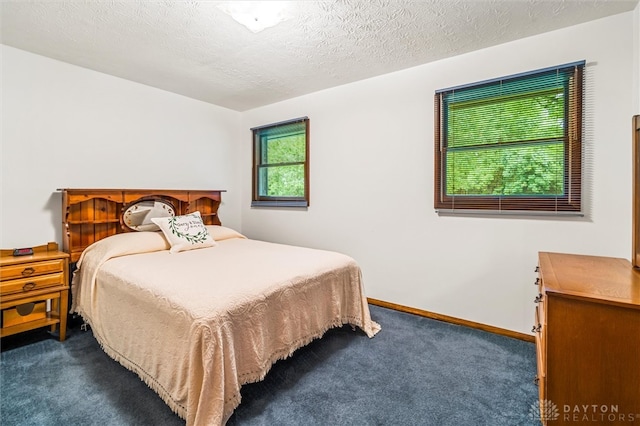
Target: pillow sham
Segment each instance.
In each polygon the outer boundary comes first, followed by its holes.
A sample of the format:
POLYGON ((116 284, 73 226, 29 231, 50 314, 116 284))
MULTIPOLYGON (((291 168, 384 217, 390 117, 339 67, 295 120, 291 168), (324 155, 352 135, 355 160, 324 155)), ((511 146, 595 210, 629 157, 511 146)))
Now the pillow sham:
POLYGON ((220 241, 228 239, 237 238, 246 239, 246 237, 238 232, 230 228, 219 225, 205 225, 205 226, 209 233, 215 241, 220 241))
POLYGON ((159 218, 150 218, 161 230, 171 246, 170 253, 176 253, 189 250, 215 246, 216 241, 212 238, 202 220, 200 212, 196 211, 185 215, 159 218))
POLYGON ((167 250, 170 246, 166 238, 159 232, 126 232, 124 233, 116 234, 95 242, 90 245, 83 251, 81 256, 76 265, 79 269, 87 253, 91 253, 91 256, 100 256, 105 259, 133 254, 167 250))

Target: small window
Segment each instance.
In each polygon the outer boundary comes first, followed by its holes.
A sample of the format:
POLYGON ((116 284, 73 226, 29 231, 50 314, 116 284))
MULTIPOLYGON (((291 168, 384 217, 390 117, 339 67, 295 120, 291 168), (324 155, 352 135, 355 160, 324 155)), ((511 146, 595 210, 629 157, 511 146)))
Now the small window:
POLYGON ((295 207, 305 207, 309 205, 309 120, 306 116, 294 120, 252 128, 253 136, 253 193, 252 206, 295 207))
POLYGON ((574 63, 439 91, 435 95, 435 209, 441 212, 487 211, 566 212, 581 213, 582 96, 584 62, 574 63))

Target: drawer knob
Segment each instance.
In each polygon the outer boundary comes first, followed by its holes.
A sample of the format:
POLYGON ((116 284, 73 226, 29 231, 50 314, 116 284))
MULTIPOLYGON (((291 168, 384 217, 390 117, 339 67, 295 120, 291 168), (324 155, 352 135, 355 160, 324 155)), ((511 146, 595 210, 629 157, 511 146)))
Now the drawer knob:
POLYGON ((534 300, 534 303, 540 303, 542 301, 543 297, 544 296, 540 293, 534 300))
POLYGON ((28 276, 32 275, 35 271, 35 269, 31 267, 27 267, 20 273, 24 276, 28 276))
POLYGON ((22 291, 29 291, 36 287, 36 283, 34 282, 29 282, 25 284, 24 285, 22 289, 24 290, 22 291))

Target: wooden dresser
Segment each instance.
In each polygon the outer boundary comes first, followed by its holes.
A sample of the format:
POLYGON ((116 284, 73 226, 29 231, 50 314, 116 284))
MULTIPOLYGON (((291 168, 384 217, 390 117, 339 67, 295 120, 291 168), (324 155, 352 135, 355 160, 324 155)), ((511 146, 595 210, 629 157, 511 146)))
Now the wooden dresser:
POLYGON ((536 301, 534 333, 536 338, 540 408, 540 419, 543 424, 599 424, 640 424, 640 272, 633 269, 629 261, 618 258, 540 252, 537 283, 540 291, 536 301))
POLYGON ((60 251, 56 242, 33 248, 33 254, 25 256, 12 256, 12 250, 0 250, 0 301, 1 317, 0 338, 25 331, 47 326, 54 332, 59 327, 59 341, 64 341, 66 337, 66 328, 68 308, 68 277, 68 254, 60 251))

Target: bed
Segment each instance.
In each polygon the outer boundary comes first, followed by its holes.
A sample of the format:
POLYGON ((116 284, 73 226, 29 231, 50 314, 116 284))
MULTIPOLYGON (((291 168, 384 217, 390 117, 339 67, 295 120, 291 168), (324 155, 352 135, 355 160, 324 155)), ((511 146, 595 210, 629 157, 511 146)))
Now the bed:
POLYGON ((72 285, 72 312, 78 313, 91 327, 95 338, 108 355, 135 373, 190 425, 224 425, 240 402, 240 388, 244 384, 262 380, 275 362, 288 357, 297 349, 320 337, 331 328, 349 324, 373 338, 381 327, 371 319, 358 264, 350 257, 340 253, 253 240, 221 224, 217 214, 221 191, 107 190, 63 189, 64 248, 76 264, 72 285), (187 242, 176 237, 192 233, 187 242))

